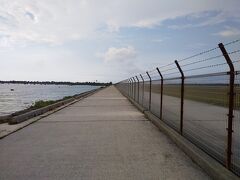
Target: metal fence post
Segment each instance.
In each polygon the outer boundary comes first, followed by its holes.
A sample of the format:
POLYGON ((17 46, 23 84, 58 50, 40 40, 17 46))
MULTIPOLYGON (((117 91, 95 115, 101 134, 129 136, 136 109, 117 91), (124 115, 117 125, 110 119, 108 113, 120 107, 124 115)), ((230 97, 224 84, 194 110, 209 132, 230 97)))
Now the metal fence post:
POLYGON ((131 78, 132 86, 131 92, 132 90, 131 94, 131 98, 133 98, 134 94, 134 83, 133 78, 131 78))
POLYGON ((142 104, 143 106, 144 96, 144 79, 140 73, 140 76, 142 80, 143 84, 142 85, 142 104))
POLYGON ((129 83, 130 81, 129 86, 130 90, 129 95, 129 97, 131 97, 132 89, 132 82, 130 77, 129 79, 129 83))
POLYGON ((130 78, 130 97, 132 97, 132 78, 130 78))
POLYGON ((151 77, 148 72, 146 72, 148 76, 150 81, 149 94, 149 112, 151 109, 151 93, 152 85, 152 81, 151 77))
POLYGON ((128 79, 128 95, 130 98, 130 79, 128 79))
POLYGON ((129 85, 129 89, 130 89, 129 93, 129 97, 131 97, 131 94, 132 90, 131 92, 132 82, 130 77, 129 79, 129 83, 130 81, 129 85))
POLYGON ((133 98, 135 101, 136 97, 135 99, 136 95, 136 81, 134 77, 133 76, 134 86, 134 90, 133 88, 134 94, 133 98))
POLYGON ((137 89, 138 95, 138 101, 137 101, 139 104, 139 80, 137 76, 136 75, 137 83, 137 87, 138 91, 137 89))
POLYGON ((160 119, 162 119, 162 114, 163 100, 163 77, 158 67, 156 68, 161 78, 161 84, 160 97, 160 119))
POLYGON ((181 75, 181 81, 182 79, 181 84, 181 109, 180 114, 181 112, 180 119, 180 133, 182 136, 183 130, 183 120, 184 104, 184 83, 185 77, 183 72, 177 60, 175 60, 175 63, 181 75))
POLYGON ((229 67, 229 74, 230 78, 229 85, 229 105, 228 109, 229 109, 228 113, 228 117, 227 138, 227 151, 226 166, 229 170, 231 168, 231 164, 232 148, 232 138, 233 126, 233 122, 234 114, 233 116, 234 102, 234 97, 235 93, 234 90, 235 72, 234 66, 231 59, 228 54, 228 53, 225 48, 223 44, 222 43, 218 44, 218 45, 229 67))

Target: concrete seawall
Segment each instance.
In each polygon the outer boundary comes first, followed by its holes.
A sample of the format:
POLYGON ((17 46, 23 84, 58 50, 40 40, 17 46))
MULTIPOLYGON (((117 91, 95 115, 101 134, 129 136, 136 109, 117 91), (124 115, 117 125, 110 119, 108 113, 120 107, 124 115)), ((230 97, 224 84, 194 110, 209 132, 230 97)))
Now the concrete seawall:
POLYGON ((62 100, 53 104, 49 105, 45 107, 34 110, 17 115, 12 115, 0 116, 0 124, 5 123, 13 124, 17 124, 25 121, 31 118, 38 116, 47 112, 55 109, 69 103, 79 99, 86 96, 99 90, 100 89, 96 89, 94 90, 88 91, 72 97, 73 98, 65 99, 67 100, 62 100))
POLYGON ((0 124, 8 122, 12 117, 11 115, 7 115, 3 116, 0 116, 0 124))

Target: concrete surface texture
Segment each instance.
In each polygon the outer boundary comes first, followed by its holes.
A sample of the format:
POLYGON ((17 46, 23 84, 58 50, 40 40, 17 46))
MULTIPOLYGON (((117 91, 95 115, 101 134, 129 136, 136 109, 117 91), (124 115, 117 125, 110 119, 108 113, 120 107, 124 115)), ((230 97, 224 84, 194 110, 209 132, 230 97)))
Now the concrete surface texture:
POLYGON ((185 180, 196 180, 211 179, 195 164, 170 140, 162 133, 137 110, 126 98, 121 95, 115 87, 111 86, 95 94, 53 114, 15 133, 0 140, 0 180, 9 180, 16 179, 20 180, 69 179, 97 179, 101 180, 106 179, 132 179, 141 180, 153 179, 174 180, 178 179, 185 180))

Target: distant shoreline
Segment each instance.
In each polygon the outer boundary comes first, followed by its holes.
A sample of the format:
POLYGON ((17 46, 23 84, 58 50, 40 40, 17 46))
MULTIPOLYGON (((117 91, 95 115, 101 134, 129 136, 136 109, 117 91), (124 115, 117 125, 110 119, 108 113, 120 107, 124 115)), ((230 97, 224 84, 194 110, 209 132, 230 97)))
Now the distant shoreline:
POLYGON ((35 84, 42 85, 83 85, 100 86, 105 86, 110 85, 113 83, 111 82, 107 83, 95 82, 64 82, 48 81, 16 81, 13 80, 9 81, 0 81, 0 84, 28 84, 37 85, 35 84))

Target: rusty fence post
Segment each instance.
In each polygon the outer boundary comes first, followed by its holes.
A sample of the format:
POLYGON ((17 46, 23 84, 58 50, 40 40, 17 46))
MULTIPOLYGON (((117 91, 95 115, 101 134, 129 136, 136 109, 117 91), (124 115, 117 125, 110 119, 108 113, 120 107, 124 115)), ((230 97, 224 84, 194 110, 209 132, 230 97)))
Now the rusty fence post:
POLYGON ((223 44, 222 43, 218 44, 218 45, 229 67, 229 79, 230 77, 229 82, 229 102, 228 106, 229 105, 228 109, 229 109, 228 113, 227 138, 227 150, 226 167, 229 169, 231 169, 231 165, 232 149, 232 142, 233 124, 233 120, 234 116, 233 112, 234 108, 234 98, 235 94, 234 90, 235 72, 234 66, 231 59, 228 54, 223 44))
POLYGON ((175 63, 181 75, 181 107, 180 114, 181 112, 180 117, 180 133, 182 136, 183 130, 183 121, 184 105, 184 83, 185 77, 183 72, 177 60, 175 60, 175 63))
POLYGON ((137 83, 137 90, 138 88, 137 93, 138 91, 137 95, 138 93, 138 101, 137 101, 139 104, 139 80, 137 76, 136 75, 137 83))
POLYGON ((156 68, 161 78, 161 83, 160 96, 160 119, 162 119, 162 115, 163 101, 163 77, 158 67, 156 68))
POLYGON ((144 99, 144 85, 145 85, 143 76, 140 74, 141 80, 142 78, 142 84, 143 82, 142 87, 142 107, 143 105, 144 101, 143 103, 144 99))
POLYGON ((152 81, 151 77, 148 72, 145 73, 148 75, 150 84, 149 85, 149 111, 151 111, 151 93, 152 85, 152 81))

